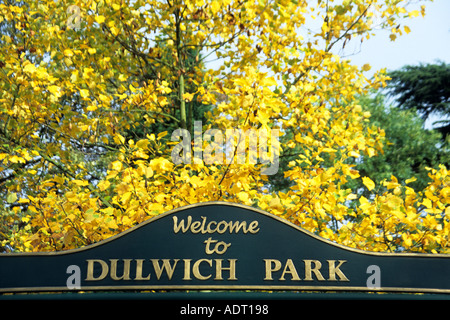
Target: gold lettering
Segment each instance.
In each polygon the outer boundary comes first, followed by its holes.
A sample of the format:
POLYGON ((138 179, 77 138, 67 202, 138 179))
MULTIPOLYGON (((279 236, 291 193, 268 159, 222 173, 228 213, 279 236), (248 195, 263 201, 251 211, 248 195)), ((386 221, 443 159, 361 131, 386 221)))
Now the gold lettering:
POLYGON ((184 275, 183 280, 191 280, 190 273, 191 259, 183 259, 184 263, 184 275))
POLYGON ((215 280, 223 280, 222 275, 222 270, 229 270, 229 276, 228 280, 237 280, 236 275, 236 263, 237 259, 228 259, 229 263, 229 267, 228 268, 222 267, 222 259, 215 259, 216 263, 216 275, 215 280))
POLYGON ((201 219, 202 217, 201 229, 201 233, 204 234, 206 233, 205 226, 206 221, 206 217, 202 216, 201 219))
POLYGON ((192 223, 191 228, 191 232, 195 234, 200 232, 201 230, 201 223, 200 221, 196 221, 192 223))
POLYGON ((243 232, 246 233, 248 232, 247 225, 248 224, 244 221, 240 222, 238 221, 233 222, 235 223, 229 222, 229 227, 230 231, 228 232, 232 233, 236 228, 236 233, 238 233, 240 229, 243 229, 243 232))
POLYGON ((335 266, 335 260, 327 260, 329 264, 329 281, 336 281, 336 273, 339 277, 339 281, 350 281, 340 269, 341 265, 346 262, 348 261, 344 260, 339 260, 339 262, 338 266, 335 266))
POLYGON ((303 260, 305 264, 305 281, 311 281, 313 280, 312 275, 313 271, 318 280, 320 281, 324 281, 325 280, 320 271, 320 269, 322 265, 320 261, 316 260, 303 260), (312 263, 314 263, 314 268, 312 267, 312 263))
POLYGON ((254 234, 260 231, 258 221, 252 221, 248 226, 246 221, 227 221, 229 222, 223 220, 219 222, 213 221, 207 222, 207 218, 202 216, 200 221, 192 221, 192 217, 188 216, 186 221, 183 219, 179 221, 177 216, 173 216, 174 227, 173 225, 174 234, 180 232, 185 233, 190 230, 193 234, 201 233, 203 234, 208 233, 214 233, 216 232, 222 234, 226 232, 238 234, 241 230, 245 234, 250 233, 254 234))
POLYGON ((264 280, 273 280, 272 273, 280 270, 282 265, 281 266, 281 262, 279 260, 271 259, 264 259, 265 263, 265 276, 264 280))
POLYGON ((130 265, 131 259, 123 259, 124 263, 123 272, 122 276, 120 277, 117 276, 117 263, 118 259, 110 259, 111 267, 110 271, 110 275, 113 280, 130 280, 130 265))
POLYGON ((162 259, 163 263, 163 266, 161 267, 158 262, 159 259, 150 259, 152 263, 158 280, 159 280, 162 274, 163 270, 165 270, 169 280, 171 280, 174 271, 176 266, 179 259, 174 259, 174 263, 172 267, 172 265, 170 265, 170 259, 162 259))
POLYGON ((228 227, 228 223, 224 221, 222 221, 217 224, 217 228, 216 228, 218 233, 222 234, 225 233, 228 227), (220 226, 223 225, 223 229, 221 230, 220 231, 220 226))
POLYGON ((150 274, 148 274, 148 276, 144 278, 142 275, 143 269, 143 265, 144 259, 136 259, 136 276, 134 280, 149 280, 150 278, 150 274))
POLYGON ((102 260, 98 259, 94 259, 90 260, 87 260, 88 264, 86 281, 98 281, 103 279, 107 276, 109 269, 109 268, 106 262, 102 260), (101 275, 96 278, 94 276, 94 263, 99 263, 102 269, 101 275))
POLYGON ((202 275, 199 270, 199 267, 202 262, 206 262, 207 263, 212 267, 212 260, 210 259, 201 259, 197 261, 196 261, 193 266, 193 274, 197 279, 202 280, 206 280, 210 278, 211 276, 212 275, 204 276, 202 275))
POLYGON ((188 231, 191 224, 192 218, 190 215, 189 217, 188 215, 186 227, 184 223, 184 219, 180 221, 180 224, 176 224, 178 223, 178 218, 175 216, 173 216, 174 226, 174 233, 178 233, 180 230, 181 229, 183 233, 187 232, 188 231))
POLYGON ((256 234, 260 229, 258 227, 258 221, 255 220, 250 223, 248 231, 253 234, 256 234))
POLYGON ((285 273, 287 273, 291 274, 292 280, 301 280, 298 275, 297 271, 291 259, 286 260, 286 264, 282 274, 279 280, 285 280, 284 275, 285 277, 285 273))
POLYGON ((213 221, 212 221, 208 223, 207 227, 207 231, 208 233, 212 233, 216 232, 217 228, 217 222, 213 221), (216 227, 213 229, 211 229, 211 225, 214 224, 216 227))
POLYGON ((212 240, 212 239, 210 236, 208 239, 203 242, 207 245, 205 247, 205 251, 207 254, 211 254, 215 251, 210 249, 210 245, 211 243, 215 243, 218 241, 216 240, 212 240))

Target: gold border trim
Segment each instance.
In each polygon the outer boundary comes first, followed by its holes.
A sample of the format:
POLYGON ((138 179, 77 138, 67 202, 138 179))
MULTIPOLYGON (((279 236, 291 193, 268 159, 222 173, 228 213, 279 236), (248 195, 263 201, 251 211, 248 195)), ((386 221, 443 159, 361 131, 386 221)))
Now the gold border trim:
POLYGON ((445 293, 450 294, 450 289, 416 288, 383 287, 377 288, 372 288, 353 286, 344 287, 334 286, 294 286, 272 285, 237 285, 233 286, 229 285, 172 285, 152 285, 132 286, 127 285, 123 286, 85 286, 80 289, 68 290, 66 286, 60 287, 48 287, 22 288, 0 289, 0 294, 8 293, 35 292, 68 292, 79 293, 87 291, 98 291, 121 290, 125 291, 136 290, 195 290, 248 290, 269 291, 273 290, 296 291, 303 291, 307 292, 316 291, 356 291, 368 293, 384 293, 391 292, 414 293, 445 293))

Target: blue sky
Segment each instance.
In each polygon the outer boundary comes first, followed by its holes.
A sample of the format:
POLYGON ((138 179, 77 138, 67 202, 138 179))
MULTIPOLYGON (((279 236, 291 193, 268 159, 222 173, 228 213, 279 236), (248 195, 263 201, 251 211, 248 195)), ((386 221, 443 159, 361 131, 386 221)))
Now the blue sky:
POLYGON ((363 42, 360 52, 348 58, 358 65, 362 65, 368 62, 372 67, 372 71, 387 67, 387 71, 397 69, 408 64, 416 65, 420 63, 433 63, 439 60, 450 63, 450 0, 436 0, 433 2, 426 3, 426 13, 425 17, 419 16, 411 19, 407 19, 401 23, 402 27, 406 25, 410 27, 411 31, 409 34, 404 34, 396 39, 396 41, 390 41, 389 37, 390 31, 377 31, 376 35, 370 39, 363 42))
MULTIPOLYGON (((352 62, 360 66, 368 62, 372 67, 369 73, 370 74, 377 70, 384 68, 388 71, 398 69, 406 65, 414 65, 432 63, 439 61, 450 63, 450 0, 435 0, 426 4, 426 13, 425 17, 420 16, 412 19, 407 19, 401 23, 402 26, 407 25, 412 31, 408 34, 404 33, 394 41, 390 41, 389 37, 390 31, 379 30, 375 36, 368 40, 363 42, 361 49, 357 54, 348 57, 352 62)), ((426 123, 425 128, 431 128, 434 121, 443 119, 433 115, 426 123)))

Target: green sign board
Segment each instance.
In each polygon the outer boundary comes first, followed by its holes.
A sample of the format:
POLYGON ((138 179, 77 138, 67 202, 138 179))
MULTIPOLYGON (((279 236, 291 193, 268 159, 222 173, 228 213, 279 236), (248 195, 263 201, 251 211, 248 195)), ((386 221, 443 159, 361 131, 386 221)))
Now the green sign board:
POLYGON ((221 202, 210 202, 180 208, 158 216, 112 238, 79 249, 48 253, 20 253, 0 254, 0 292, 65 291, 104 291, 176 289, 191 290, 273 290, 345 291, 421 292, 450 293, 450 255, 426 254, 391 254, 366 252, 342 246, 323 239, 271 214, 247 206, 221 202))

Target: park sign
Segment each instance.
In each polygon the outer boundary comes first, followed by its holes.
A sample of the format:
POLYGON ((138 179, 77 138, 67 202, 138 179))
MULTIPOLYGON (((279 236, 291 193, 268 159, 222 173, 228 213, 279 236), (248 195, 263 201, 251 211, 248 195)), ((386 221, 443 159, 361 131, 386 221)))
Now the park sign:
POLYGON ((258 209, 242 205, 222 202, 209 202, 182 207, 157 216, 109 239, 79 249, 46 253, 14 253, 0 254, 0 293, 14 292, 63 291, 105 291, 177 289, 186 290, 262 290, 400 292, 423 293, 450 293, 450 255, 432 254, 403 254, 367 252, 339 245, 319 237, 283 219, 258 209))

